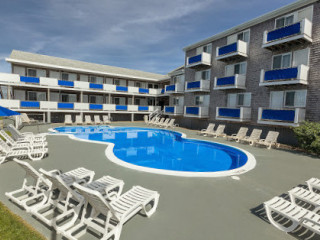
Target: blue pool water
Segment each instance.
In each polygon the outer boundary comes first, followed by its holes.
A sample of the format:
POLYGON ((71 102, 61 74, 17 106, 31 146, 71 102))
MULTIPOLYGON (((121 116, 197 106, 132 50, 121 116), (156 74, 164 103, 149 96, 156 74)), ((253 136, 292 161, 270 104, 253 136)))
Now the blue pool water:
POLYGON ((240 150, 226 145, 210 142, 182 138, 180 133, 159 129, 136 128, 128 127, 117 127, 113 128, 101 127, 64 127, 54 128, 59 132, 70 133, 81 139, 98 141, 114 143, 115 145, 113 150, 116 157, 128 163, 136 165, 150 168, 179 171, 196 172, 211 172, 231 170, 243 166, 247 161, 247 155, 240 150))

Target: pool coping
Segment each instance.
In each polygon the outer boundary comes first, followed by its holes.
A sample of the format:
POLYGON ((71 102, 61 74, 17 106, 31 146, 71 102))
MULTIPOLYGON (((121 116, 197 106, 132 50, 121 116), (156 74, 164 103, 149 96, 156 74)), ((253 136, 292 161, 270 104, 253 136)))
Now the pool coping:
MULTIPOLYGON (((48 131, 54 133, 49 136, 68 136, 70 139, 78 141, 94 143, 106 145, 105 154, 108 160, 118 165, 131 169, 143 172, 152 173, 162 175, 167 175, 181 177, 222 177, 233 176, 243 174, 253 169, 256 165, 256 160, 253 154, 245 150, 231 145, 214 142, 216 144, 230 147, 242 151, 247 157, 247 162, 242 166, 238 168, 231 170, 212 172, 199 172, 177 171, 151 168, 135 165, 124 161, 115 156, 113 149, 115 145, 114 143, 104 142, 99 141, 82 139, 78 138, 74 135, 69 133, 62 133, 58 132, 52 128, 48 129, 48 131)), ((204 142, 213 143, 210 141, 193 138, 188 138, 186 134, 181 132, 166 129, 156 128, 152 128, 144 127, 148 129, 163 130, 180 134, 182 138, 204 142)), ((113 126, 109 126, 110 128, 117 127, 124 127, 115 125, 113 126)), ((58 126, 61 127, 66 127, 64 126, 58 126)), ((142 128, 141 126, 137 128, 142 128)))

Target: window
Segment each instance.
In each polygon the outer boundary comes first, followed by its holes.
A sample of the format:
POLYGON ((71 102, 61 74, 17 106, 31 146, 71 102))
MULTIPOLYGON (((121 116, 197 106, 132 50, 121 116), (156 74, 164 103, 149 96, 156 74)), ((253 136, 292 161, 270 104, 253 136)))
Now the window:
POLYGON ((199 71, 195 73, 195 79, 196 81, 203 80, 210 80, 210 70, 207 70, 203 71, 199 71))
POLYGON ((292 14, 290 15, 289 15, 276 19, 276 28, 280 28, 293 24, 294 20, 294 15, 292 14))
POLYGON ((156 83, 154 86, 155 89, 158 89, 159 87, 158 83, 157 85, 156 83))
POLYGON ((96 102, 96 96, 89 95, 89 103, 91 103, 95 104, 96 102))
POLYGON ((250 107, 251 105, 251 93, 240 93, 236 94, 228 94, 227 105, 229 107, 242 107, 242 106, 246 107, 250 107))
POLYGON ((247 31, 244 31, 240 33, 237 34, 237 40, 241 40, 245 42, 249 42, 250 31, 249 30, 245 30, 247 31))
POLYGON ((28 100, 31 101, 37 101, 37 93, 35 92, 30 92, 29 90, 28 95, 28 100))
POLYGON ((172 79, 173 84, 176 84, 177 82, 177 76, 174 76, 172 79))
POLYGON ((195 99, 195 105, 197 106, 201 106, 202 105, 204 101, 204 97, 202 96, 196 96, 195 99))
POLYGON ((242 62, 240 63, 229 65, 228 64, 225 68, 225 76, 232 76, 236 74, 241 74, 245 75, 246 73, 247 64, 246 62, 242 62))
POLYGON ((153 86, 150 82, 148 85, 148 88, 153 88, 153 86))
POLYGON ((120 103, 120 98, 114 98, 114 104, 119 105, 120 103))
POLYGON ((96 83, 96 77, 94 76, 89 76, 89 82, 92 83, 96 83))
POLYGON ((67 73, 61 73, 61 79, 67 81, 69 80, 69 74, 67 73))
POLYGON ((120 86, 120 80, 119 79, 115 79, 114 81, 114 85, 120 86))
POLYGON ((69 102, 69 95, 67 94, 61 94, 61 102, 69 102))
POLYGON ((173 105, 175 106, 179 105, 179 98, 173 98, 173 105))
POLYGON ((277 55, 273 56, 273 69, 278 69, 287 68, 291 67, 291 53, 284 53, 286 54, 277 55))
POLYGON ((135 87, 139 87, 140 88, 141 87, 141 83, 139 82, 135 82, 135 87))
POLYGON ((212 44, 208 44, 197 48, 196 51, 196 53, 197 55, 202 53, 203 52, 210 53, 211 55, 212 49, 212 44))
POLYGON ((140 99, 139 98, 135 98, 134 102, 136 106, 137 105, 140 105, 140 99))
POLYGON ((273 109, 281 109, 284 107, 292 108, 297 107, 305 107, 306 105, 306 98, 307 90, 291 90, 289 91, 272 91, 270 94, 270 108, 273 109))
POLYGON ((32 77, 37 77, 37 70, 35 69, 27 69, 27 76, 32 77))

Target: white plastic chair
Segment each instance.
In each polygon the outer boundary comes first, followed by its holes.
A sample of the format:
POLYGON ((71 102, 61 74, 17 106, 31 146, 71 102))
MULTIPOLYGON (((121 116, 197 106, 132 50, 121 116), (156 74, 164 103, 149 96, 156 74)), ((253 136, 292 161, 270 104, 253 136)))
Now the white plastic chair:
POLYGON ((262 146, 266 146, 269 150, 274 144, 277 147, 279 147, 279 143, 278 145, 277 141, 279 134, 279 132, 273 131, 269 131, 265 139, 260 139, 259 141, 255 141, 254 144, 257 145, 262 146))
POLYGON ((65 115, 65 119, 64 124, 67 125, 72 125, 73 123, 71 115, 65 115))
POLYGON ((106 124, 110 124, 111 122, 111 121, 108 115, 103 115, 103 123, 106 124))
POLYGON ((0 130, 0 134, 7 144, 11 146, 11 147, 20 148, 28 147, 33 148, 45 147, 47 146, 47 142, 46 141, 42 142, 35 142, 28 140, 23 140, 16 141, 11 137, 3 130, 0 130))
POLYGON ((248 128, 246 127, 241 127, 238 132, 237 134, 233 134, 229 136, 227 136, 227 140, 233 140, 237 142, 238 142, 242 139, 245 138, 246 135, 248 131, 248 128))
POLYGON ((250 136, 247 136, 240 140, 240 142, 250 143, 248 144, 252 145, 259 140, 261 135, 262 131, 261 129, 253 129, 253 131, 252 131, 250 136))
POLYGON ((90 115, 86 115, 85 118, 85 124, 90 125, 94 124, 93 123, 91 119, 91 116, 90 115))
POLYGON ((209 131, 207 134, 209 136, 211 136, 217 138, 219 136, 224 137, 227 135, 224 133, 225 125, 221 125, 221 124, 217 127, 216 131, 210 133, 209 131))
POLYGON ((26 132, 22 133, 15 128, 12 124, 9 124, 7 127, 8 131, 11 133, 12 137, 15 141, 19 141, 22 140, 38 142, 39 141, 45 141, 46 139, 46 134, 35 134, 31 132, 26 132))
POLYGON ((94 115, 94 123, 97 125, 103 124, 102 123, 100 119, 100 116, 98 115, 94 115))
POLYGON ((197 132, 197 134, 202 135, 207 135, 209 133, 213 133, 214 131, 215 124, 213 123, 209 123, 206 129, 203 129, 197 132))
POLYGON ((83 125, 82 116, 80 115, 76 115, 76 117, 75 124, 78 125, 83 125))

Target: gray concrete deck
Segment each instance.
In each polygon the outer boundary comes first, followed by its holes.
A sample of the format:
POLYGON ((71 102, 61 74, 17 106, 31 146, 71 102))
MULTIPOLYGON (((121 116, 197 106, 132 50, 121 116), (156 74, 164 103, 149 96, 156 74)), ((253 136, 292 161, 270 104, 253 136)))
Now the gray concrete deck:
MULTIPOLYGON (((311 177, 320 177, 320 159, 304 155, 300 153, 281 150, 267 150, 227 141, 221 138, 215 139, 197 136, 194 131, 178 128, 176 130, 186 133, 188 137, 215 141, 232 145, 242 148, 250 152, 256 157, 257 163, 256 168, 249 172, 239 176, 241 180, 234 180, 230 177, 210 178, 193 178, 166 176, 140 172, 119 166, 109 161, 104 154, 105 146, 99 144, 82 142, 69 139, 67 136, 48 136, 49 148, 49 156, 41 161, 37 162, 30 162, 36 169, 43 168, 48 170, 53 169, 60 169, 66 171, 81 166, 94 170, 97 178, 103 175, 109 175, 125 180, 125 191, 135 185, 139 185, 156 190, 160 193, 160 199, 159 206, 155 214, 149 219, 145 217, 138 215, 125 224, 122 233, 121 240, 160 240, 167 239, 171 240, 212 239, 257 239, 261 240, 294 239, 301 239, 296 235, 286 234, 278 230, 266 221, 264 212, 261 203, 277 195, 281 195, 293 187, 303 183, 311 177)), ((24 175, 24 171, 11 161, 0 165, 0 200, 5 204, 15 213, 21 216, 35 228, 49 239, 61 239, 56 234, 33 217, 10 202, 3 194, 7 191, 11 191, 21 186, 24 175)), ((142 123, 117 123, 114 125, 139 126, 146 126, 142 123)), ((25 127, 23 131, 38 131, 37 127, 25 127)), ((39 126, 39 131, 45 132, 50 125, 39 126)), ((317 235, 311 239, 318 239, 317 235)))

